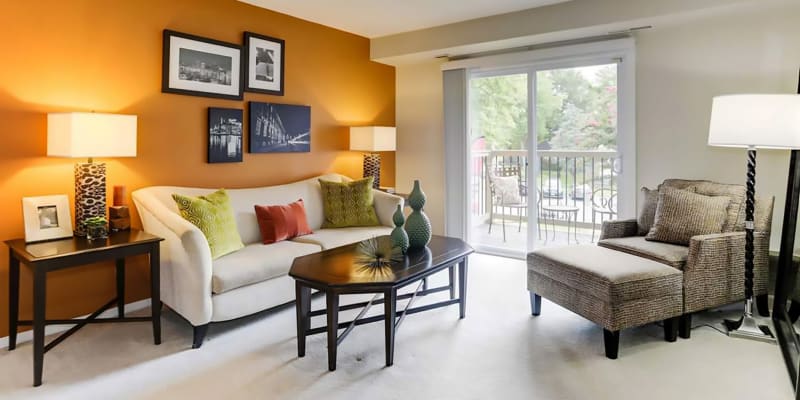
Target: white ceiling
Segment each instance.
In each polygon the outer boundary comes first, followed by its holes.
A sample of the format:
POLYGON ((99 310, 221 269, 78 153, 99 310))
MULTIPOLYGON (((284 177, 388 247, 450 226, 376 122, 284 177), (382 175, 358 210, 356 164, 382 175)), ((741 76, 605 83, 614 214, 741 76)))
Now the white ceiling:
POLYGON ((571 0, 335 0, 238 0, 247 3, 370 38, 383 36, 484 17, 539 7, 552 4, 565 2, 571 0))

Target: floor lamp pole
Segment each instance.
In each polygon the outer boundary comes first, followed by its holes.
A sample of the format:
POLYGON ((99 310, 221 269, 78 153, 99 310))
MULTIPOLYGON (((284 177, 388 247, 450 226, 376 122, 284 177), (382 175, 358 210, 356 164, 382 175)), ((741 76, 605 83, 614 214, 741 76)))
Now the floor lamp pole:
POLYGON ((745 304, 743 317, 738 320, 726 320, 725 324, 728 330, 728 335, 732 337, 743 338, 773 343, 776 341, 767 325, 759 325, 753 317, 752 308, 753 299, 754 255, 754 216, 755 194, 756 156, 756 151, 754 147, 748 147, 748 151, 745 217, 745 304))

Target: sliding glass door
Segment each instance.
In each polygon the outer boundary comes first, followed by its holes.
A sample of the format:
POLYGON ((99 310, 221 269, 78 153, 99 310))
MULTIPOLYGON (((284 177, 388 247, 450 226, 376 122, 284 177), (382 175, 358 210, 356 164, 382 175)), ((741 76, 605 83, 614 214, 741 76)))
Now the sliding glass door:
POLYGON ((479 251, 510 256, 521 256, 537 247, 589 243, 598 240, 601 221, 618 218, 620 198, 631 199, 630 193, 620 195, 620 187, 632 190, 632 185, 619 185, 628 171, 622 168, 619 127, 619 60, 566 60, 559 64, 544 64, 512 69, 473 69, 468 76, 468 168, 468 239, 479 251))

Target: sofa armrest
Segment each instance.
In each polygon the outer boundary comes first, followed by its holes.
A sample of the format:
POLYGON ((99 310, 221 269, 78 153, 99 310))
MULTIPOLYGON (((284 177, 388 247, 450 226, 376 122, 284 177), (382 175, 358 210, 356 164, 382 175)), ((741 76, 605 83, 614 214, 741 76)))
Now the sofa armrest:
POLYGON ((212 262, 210 248, 204 235, 198 228, 167 207, 151 194, 141 190, 131 193, 142 222, 143 229, 147 232, 165 238, 161 245, 161 296, 163 301, 195 326, 210 322, 212 314, 211 294, 212 262))
POLYGON ((381 224, 385 226, 394 227, 392 217, 398 205, 402 208, 404 203, 403 197, 373 189, 374 208, 381 224))
MULTIPOLYGON (((684 271, 684 300, 686 312, 693 312, 723 305, 744 299, 744 275, 745 231, 693 236, 690 241, 688 258, 684 271)), ((766 294, 768 290, 769 232, 754 232, 754 295, 766 294)))
POLYGON ((629 219, 625 220, 603 221, 601 229, 600 240, 636 236, 638 232, 638 224, 636 219, 629 219))

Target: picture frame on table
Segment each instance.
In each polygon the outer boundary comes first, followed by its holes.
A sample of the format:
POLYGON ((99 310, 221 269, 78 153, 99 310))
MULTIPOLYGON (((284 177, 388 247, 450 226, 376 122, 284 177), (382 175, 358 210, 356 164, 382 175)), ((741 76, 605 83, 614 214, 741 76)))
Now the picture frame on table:
POLYGON ((67 195, 51 195, 47 196, 25 197, 22 200, 23 216, 25 231, 25 240, 27 243, 58 239, 69 237, 73 236, 72 218, 70 213, 69 202, 67 195))
POLYGON ((243 162, 243 109, 238 109, 209 107, 208 112, 208 163, 220 163, 243 162))
POLYGON ((249 153, 299 153, 311 151, 311 106, 255 102, 249 102, 249 132, 248 149, 249 153))
POLYGON ((244 91, 262 93, 280 96, 284 96, 285 68, 285 40, 249 32, 244 32, 244 62, 245 68, 244 91))
POLYGON ((169 30, 163 30, 162 88, 162 92, 187 95, 239 100, 243 99, 242 72, 242 46, 221 41, 169 30))

